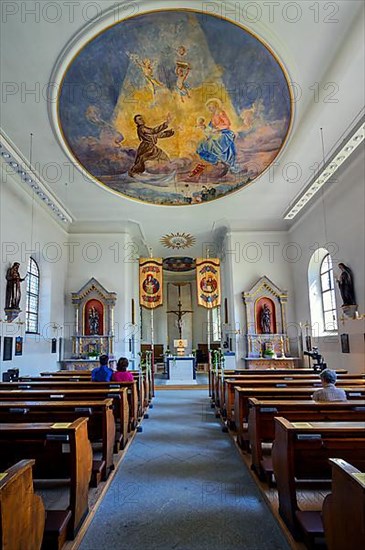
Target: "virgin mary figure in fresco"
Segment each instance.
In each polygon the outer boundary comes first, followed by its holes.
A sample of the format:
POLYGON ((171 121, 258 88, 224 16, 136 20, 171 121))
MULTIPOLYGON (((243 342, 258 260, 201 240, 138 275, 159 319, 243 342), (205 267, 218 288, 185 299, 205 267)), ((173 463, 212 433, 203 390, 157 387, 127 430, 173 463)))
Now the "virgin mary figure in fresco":
POLYGON ((235 134, 231 129, 231 123, 229 117, 222 107, 221 101, 217 98, 212 98, 206 102, 206 106, 211 114, 211 119, 209 123, 210 133, 206 134, 206 138, 198 144, 197 152, 200 157, 207 162, 214 165, 220 162, 224 165, 226 174, 229 169, 232 173, 240 171, 236 164, 236 159, 235 134))

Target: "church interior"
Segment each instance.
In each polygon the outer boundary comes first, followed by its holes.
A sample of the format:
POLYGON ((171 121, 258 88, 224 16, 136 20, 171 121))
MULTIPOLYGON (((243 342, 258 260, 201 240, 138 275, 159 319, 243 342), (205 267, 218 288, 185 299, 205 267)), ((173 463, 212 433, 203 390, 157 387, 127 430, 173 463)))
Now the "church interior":
POLYGON ((167 550, 357 550, 365 544, 365 326, 364 3, 356 0, 278 2, 125 0, 4 0, 1 5, 0 230, 0 537, 3 550, 93 550, 104 548, 167 550))

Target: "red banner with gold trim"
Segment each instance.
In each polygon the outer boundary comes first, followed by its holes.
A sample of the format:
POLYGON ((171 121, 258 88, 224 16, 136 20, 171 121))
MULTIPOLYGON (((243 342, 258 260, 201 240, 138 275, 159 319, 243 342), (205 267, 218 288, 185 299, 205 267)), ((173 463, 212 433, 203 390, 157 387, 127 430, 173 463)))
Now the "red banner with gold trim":
POLYGON ((206 308, 215 308, 221 304, 220 265, 220 260, 216 258, 205 259, 201 258, 197 258, 196 261, 197 285, 197 294, 198 304, 206 308))
POLYGON ((163 304, 163 279, 162 258, 140 258, 139 263, 139 277, 140 299, 140 305, 149 309, 153 309, 163 304))

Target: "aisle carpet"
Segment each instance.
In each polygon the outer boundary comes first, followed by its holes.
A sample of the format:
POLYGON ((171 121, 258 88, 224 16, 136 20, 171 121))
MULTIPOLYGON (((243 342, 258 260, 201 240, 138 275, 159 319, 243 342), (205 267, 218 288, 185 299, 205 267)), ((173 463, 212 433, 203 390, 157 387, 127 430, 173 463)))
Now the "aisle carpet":
POLYGON ((156 392, 153 409, 149 411, 150 418, 143 421, 143 432, 137 434, 124 459, 80 546, 80 550, 124 549, 145 550, 290 550, 286 540, 239 455, 228 434, 222 433, 220 425, 211 408, 206 391, 173 390, 156 392))

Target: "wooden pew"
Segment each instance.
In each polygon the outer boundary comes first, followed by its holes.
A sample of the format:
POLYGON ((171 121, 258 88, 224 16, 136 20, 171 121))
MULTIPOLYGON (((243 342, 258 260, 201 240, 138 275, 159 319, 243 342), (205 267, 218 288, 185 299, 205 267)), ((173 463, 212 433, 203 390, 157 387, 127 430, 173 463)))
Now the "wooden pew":
MULTIPOLYGON (((294 369, 256 369, 251 370, 247 369, 235 370, 224 370, 224 378, 234 378, 239 379, 245 377, 259 378, 266 377, 270 378, 281 377, 292 377, 296 375, 303 377, 307 376, 312 379, 316 374, 313 369, 303 368, 298 368, 294 369)), ((219 399, 219 389, 221 385, 220 376, 221 378, 222 371, 218 369, 217 373, 213 370, 211 371, 212 399, 214 402, 219 399)), ((338 378, 348 375, 348 371, 346 370, 340 369, 336 371, 338 378)), ((354 375, 350 374, 349 377, 353 376, 356 378, 364 375, 356 374, 354 375)))
POLYGON ((61 370, 49 371, 45 371, 40 373, 40 376, 44 376, 47 378, 50 376, 67 376, 71 377, 72 376, 76 376, 76 378, 90 378, 91 376, 91 370, 69 370, 63 369, 61 370))
POLYGON ((248 432, 244 433, 241 426, 237 431, 239 445, 245 448, 248 440, 250 447, 252 459, 252 469, 264 480, 271 481, 273 470, 271 456, 263 456, 262 443, 273 443, 275 435, 275 425, 274 418, 278 416, 283 417, 290 421, 300 422, 323 421, 358 421, 365 422, 365 400, 353 400, 345 402, 318 402, 303 400, 290 400, 286 401, 272 400, 259 400, 255 398, 249 398, 248 432))
MULTIPOLYGON (((247 423, 249 407, 248 399, 251 398, 258 398, 257 399, 278 401, 295 399, 293 400, 309 400, 313 392, 313 388, 294 387, 290 388, 256 387, 243 387, 235 386, 234 413, 234 423, 232 427, 236 429, 237 426, 242 426, 243 423, 247 423)), ((359 387, 343 387, 346 393, 348 400, 359 399, 365 399, 365 388, 359 387)))
MULTIPOLYGON (((317 389, 321 388, 322 384, 318 376, 317 378, 305 379, 283 380, 270 379, 264 380, 253 378, 243 380, 231 379, 224 380, 225 394, 223 410, 221 408, 222 417, 226 419, 230 426, 234 420, 234 398, 235 400, 234 388, 238 386, 243 387, 263 387, 282 388, 303 387, 307 388, 312 387, 312 393, 317 389)), ((365 389, 365 380, 361 378, 356 379, 346 380, 339 379, 336 385, 341 388, 349 386, 361 389, 365 389)))
POLYGON ((138 391, 137 382, 102 382, 80 381, 73 382, 71 381, 55 381, 40 381, 34 382, 30 381, 24 382, 0 383, 0 390, 8 390, 21 389, 34 391, 35 390, 52 390, 65 389, 69 390, 73 389, 81 391, 86 390, 90 391, 98 389, 107 390, 112 393, 115 390, 122 388, 126 388, 130 412, 129 413, 130 431, 135 429, 137 425, 139 416, 138 391))
POLYGON ((330 462, 332 466, 332 493, 325 497, 322 511, 326 542, 328 550, 358 550, 360 545, 365 542, 365 484, 364 473, 342 459, 331 458, 330 462))
POLYGON ((294 537, 298 537, 302 533, 307 541, 313 542, 316 537, 323 536, 323 527, 320 512, 299 509, 296 491, 297 480, 331 480, 331 467, 328 458, 341 458, 353 464, 361 470, 365 468, 365 422, 326 422, 292 423, 282 417, 275 417, 275 439, 272 451, 272 458, 279 499, 279 512, 294 537))
MULTIPOLYGON (((19 382, 25 383, 30 382, 91 382, 91 371, 74 371, 60 370, 62 371, 48 372, 43 372, 40 377, 36 376, 29 376, 19 377, 19 382)), ((150 378, 144 373, 141 376, 141 380, 139 371, 129 371, 133 376, 137 384, 138 396, 138 418, 141 418, 148 407, 152 399, 152 391, 150 378)), ((111 381, 108 383, 117 383, 112 381, 111 381)))
POLYGON ((33 486, 32 467, 36 461, 33 460, 22 460, 8 469, 0 475, 0 538, 2 550, 16 550, 20 549, 35 550, 40 550, 42 542, 45 523, 45 511, 42 499, 34 493, 33 486))
POLYGON ((71 512, 71 517, 68 527, 68 536, 73 539, 78 531, 88 512, 88 491, 92 468, 92 451, 87 432, 87 418, 80 418, 72 423, 59 427, 52 422, 42 423, 10 423, 0 424, 0 468, 5 468, 22 458, 35 458, 34 478, 42 480, 69 480, 69 508, 71 512))
POLYGON ((113 411, 113 400, 110 398, 105 400, 95 401, 86 401, 82 403, 78 401, 11 401, 13 402, 6 401, 0 402, 0 423, 38 423, 50 421, 55 423, 72 422, 80 417, 87 417, 88 436, 91 443, 101 441, 102 445, 101 460, 97 459, 93 461, 93 472, 90 485, 96 487, 101 479, 106 480, 110 472, 114 469, 113 452, 115 441, 115 423, 113 411))
POLYGON ((102 401, 109 398, 113 398, 113 407, 115 419, 118 423, 118 429, 116 434, 115 451, 119 451, 119 447, 124 448, 128 440, 130 428, 129 411, 129 407, 126 388, 102 389, 96 389, 92 386, 90 390, 82 390, 63 388, 36 390, 29 389, 25 390, 18 389, 6 390, 1 389, 0 383, 0 401, 78 401, 81 408, 84 402, 93 401, 102 401))
MULTIPOLYGON (((46 371, 40 373, 40 377, 46 380, 52 377, 53 378, 72 381, 74 379, 84 380, 91 379, 91 370, 61 370, 57 371, 46 371)), ((145 396, 146 402, 145 409, 151 401, 153 396, 153 385, 152 376, 147 376, 145 372, 143 372, 142 375, 145 396)), ((127 371, 132 373, 136 381, 138 381, 140 372, 137 369, 132 371, 127 371)), ((27 379, 36 380, 38 377, 21 377, 20 380, 25 381, 27 379)))

